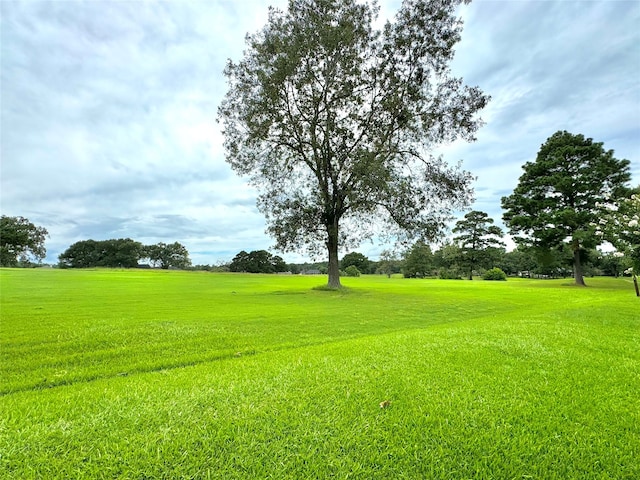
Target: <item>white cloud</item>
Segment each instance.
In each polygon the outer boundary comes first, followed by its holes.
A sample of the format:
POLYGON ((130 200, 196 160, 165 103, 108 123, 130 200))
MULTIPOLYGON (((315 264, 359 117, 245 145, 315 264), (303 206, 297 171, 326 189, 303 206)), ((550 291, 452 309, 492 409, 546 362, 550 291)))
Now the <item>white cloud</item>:
MULTIPOLYGON (((284 8, 287 0, 147 1, 19 1, 0 1, 1 17, 1 203, 3 214, 25 216, 50 230, 48 261, 55 261, 58 254, 78 239, 126 236, 147 242, 183 240, 199 264, 232 257, 237 251, 271 247, 272 241, 264 235, 264 219, 255 207, 255 192, 225 164, 220 126, 215 123, 217 108, 227 88, 222 72, 228 58, 240 59, 246 33, 254 33, 265 23, 269 4, 284 8)), ((524 2, 479 0, 459 9, 466 23, 452 70, 494 97, 483 116, 487 122, 474 144, 456 143, 440 150, 451 162, 463 158, 465 167, 478 176, 476 206, 500 220, 500 197, 514 189, 523 162, 534 159, 541 144, 559 128, 601 140, 621 158, 630 158, 635 182, 640 180, 640 35, 640 4, 635 1, 601 2, 524 2)), ((381 21, 393 16, 400 1, 381 1, 381 21)), ((365 243, 360 250, 375 256, 381 247, 365 243)))

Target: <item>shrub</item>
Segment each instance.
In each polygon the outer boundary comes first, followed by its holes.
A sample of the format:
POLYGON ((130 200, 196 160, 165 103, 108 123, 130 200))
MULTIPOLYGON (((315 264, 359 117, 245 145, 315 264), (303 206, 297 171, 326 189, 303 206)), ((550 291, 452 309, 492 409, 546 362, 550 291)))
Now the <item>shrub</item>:
POLYGON ((355 265, 349 265, 344 271, 345 275, 351 277, 358 277, 362 274, 361 273, 355 265))
POLYGON ((499 268, 496 267, 486 271, 483 276, 484 281, 485 280, 491 280, 506 281, 507 278, 505 273, 499 268))

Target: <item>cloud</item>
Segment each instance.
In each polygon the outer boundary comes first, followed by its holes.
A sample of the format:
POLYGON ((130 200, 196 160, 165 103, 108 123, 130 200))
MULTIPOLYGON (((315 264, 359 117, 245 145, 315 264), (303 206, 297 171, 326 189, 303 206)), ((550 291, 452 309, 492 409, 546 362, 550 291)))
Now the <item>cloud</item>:
POLYGON ((478 134, 478 142, 471 144, 459 142, 441 149, 447 159, 464 159, 464 166, 477 175, 475 208, 487 211, 496 221, 501 219, 500 198, 513 190, 522 171, 520 167, 527 161, 533 161, 541 145, 557 130, 567 130, 575 134, 581 133, 603 143, 606 149, 614 149, 618 158, 632 159, 632 174, 635 182, 639 182, 640 132, 640 37, 637 26, 640 22, 640 3, 632 1, 608 2, 550 2, 476 1, 460 10, 466 25, 451 69, 469 84, 478 85, 493 98, 482 115, 487 123, 478 134))
MULTIPOLYGON (((77 240, 128 237, 147 243, 182 241, 199 264, 232 258, 239 250, 268 249, 273 243, 264 233, 264 219, 254 206, 257 193, 224 162, 223 139, 215 119, 218 106, 228 86, 222 73, 228 58, 240 59, 246 33, 256 32, 266 21, 269 4, 285 9, 287 0, 199 1, 0 1, 1 43, 0 178, 2 214, 24 216, 50 230, 47 261, 55 262, 57 255, 77 240)), ((469 84, 478 85, 494 98, 483 114, 486 124, 473 144, 457 142, 440 150, 451 163, 464 158, 464 166, 478 176, 476 207, 500 219, 499 198, 515 186, 524 162, 534 159, 541 144, 559 128, 587 135, 615 150, 618 157, 631 159, 635 183, 639 182, 640 132, 640 4, 635 1, 597 2, 524 2, 479 0, 459 9, 466 23, 452 69, 469 84)), ((399 0, 381 1, 381 23, 396 12, 399 0)), ((360 250, 375 255, 382 247, 366 244, 360 250)))

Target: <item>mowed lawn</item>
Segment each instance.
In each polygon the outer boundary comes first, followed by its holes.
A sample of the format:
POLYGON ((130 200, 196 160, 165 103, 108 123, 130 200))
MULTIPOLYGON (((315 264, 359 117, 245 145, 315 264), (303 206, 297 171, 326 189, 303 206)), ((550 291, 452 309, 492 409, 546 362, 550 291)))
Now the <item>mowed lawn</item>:
POLYGON ((312 289, 326 282, 325 277, 277 276, 164 271, 72 270, 0 270, 0 478, 247 479, 361 478, 640 479, 640 303, 628 279, 587 279, 588 288, 572 287, 569 280, 510 280, 506 282, 417 280, 376 276, 343 279, 347 291, 335 292, 312 289))

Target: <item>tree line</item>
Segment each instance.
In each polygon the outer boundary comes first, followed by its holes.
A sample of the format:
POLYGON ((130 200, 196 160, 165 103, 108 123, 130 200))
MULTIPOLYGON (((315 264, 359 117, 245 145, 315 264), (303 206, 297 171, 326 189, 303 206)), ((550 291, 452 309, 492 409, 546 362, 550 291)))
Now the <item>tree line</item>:
POLYGON ((175 268, 184 269, 192 266, 188 251, 185 246, 177 242, 169 244, 162 242, 151 245, 145 245, 129 238, 98 241, 94 240, 87 240, 79 241, 73 244, 59 256, 59 267, 64 268, 78 268, 99 267, 122 268, 136 268, 145 265, 163 269, 175 268))
MULTIPOLYGON (((457 165, 451 165, 430 153, 440 144, 462 139, 473 142, 482 122, 478 115, 490 99, 478 86, 469 86, 450 72, 455 44, 461 39, 462 23, 455 12, 462 0, 415 0, 402 2, 394 18, 378 30, 376 3, 353 0, 315 2, 291 0, 287 9, 271 9, 266 24, 258 33, 246 35, 247 44, 241 59, 229 59, 225 72, 229 87, 217 113, 223 128, 226 162, 259 190, 257 205, 266 217, 267 229, 280 252, 307 251, 314 256, 325 252, 329 287, 339 289, 341 264, 337 252, 353 250, 364 240, 378 236, 422 248, 442 238, 455 212, 468 210, 472 201, 472 175, 457 165)), ((639 191, 630 189, 630 160, 618 159, 598 141, 559 130, 543 143, 535 159, 526 163, 513 194, 501 198, 504 222, 517 245, 517 254, 533 260, 538 271, 558 271, 569 256, 575 283, 582 286, 590 252, 607 240, 631 263, 635 273, 640 271, 639 191)), ((450 267, 468 278, 488 262, 487 256, 503 249, 487 216, 466 217, 458 229, 458 245, 442 247, 443 258, 456 257, 450 267), (487 228, 484 236, 468 229, 474 222, 487 228)), ((45 230, 23 224, 19 227, 38 240, 29 244, 24 238, 2 250, 3 265, 43 257, 45 230)), ((382 262, 393 264, 391 253, 382 262)), ((426 273, 418 269, 409 275, 426 273)))
MULTIPOLYGON (((242 59, 228 61, 225 73, 230 86, 217 114, 225 136, 226 162, 259 189, 258 208, 264 213, 268 229, 280 251, 306 250, 315 255, 324 250, 328 259, 328 287, 340 288, 338 252, 358 245, 364 239, 385 235, 405 243, 432 243, 441 237, 454 211, 467 209, 472 202, 470 174, 429 154, 437 145, 461 138, 472 142, 483 121, 477 116, 490 99, 479 87, 464 86, 463 79, 453 76, 449 66, 463 27, 455 12, 461 0, 417 0, 402 2, 394 18, 379 31, 374 27, 378 11, 374 4, 352 0, 317 2, 291 0, 286 10, 271 10, 265 26, 256 34, 248 34, 242 59)), ((536 259, 539 266, 551 265, 567 254, 572 256, 571 267, 576 285, 584 285, 585 256, 606 239, 635 262, 635 272, 640 271, 637 205, 631 199, 629 160, 615 158, 612 151, 590 138, 559 130, 542 145, 535 160, 524 164, 522 176, 512 194, 501 199, 505 223, 522 253, 536 259), (631 212, 604 226, 601 221, 626 208, 631 212)), ((469 279, 475 267, 487 262, 483 255, 501 247, 493 235, 497 228, 487 224, 487 236, 479 237, 467 229, 460 239, 460 256, 456 264, 469 279)), ((483 221, 466 217, 465 222, 483 221)))

